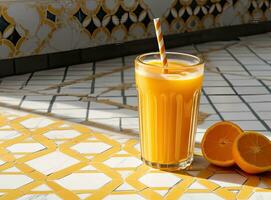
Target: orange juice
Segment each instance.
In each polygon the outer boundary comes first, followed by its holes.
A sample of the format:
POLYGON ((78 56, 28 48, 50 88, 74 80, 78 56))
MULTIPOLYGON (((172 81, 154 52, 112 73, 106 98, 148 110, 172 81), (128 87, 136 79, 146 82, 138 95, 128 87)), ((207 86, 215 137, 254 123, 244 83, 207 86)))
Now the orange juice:
POLYGON ((168 63, 167 72, 164 71, 159 59, 153 53, 140 56, 135 60, 136 70, 136 84, 138 92, 139 102, 140 134, 142 160, 149 165, 160 169, 173 170, 186 167, 191 164, 193 159, 194 137, 196 131, 198 110, 203 77, 203 64, 199 58, 191 55, 172 53, 168 55, 168 63))

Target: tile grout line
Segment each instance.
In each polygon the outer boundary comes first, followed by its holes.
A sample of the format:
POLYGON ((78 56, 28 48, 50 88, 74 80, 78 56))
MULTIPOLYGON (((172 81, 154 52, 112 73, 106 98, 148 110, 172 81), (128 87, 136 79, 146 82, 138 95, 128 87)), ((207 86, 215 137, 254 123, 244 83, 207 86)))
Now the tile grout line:
POLYGON ((220 112, 218 110, 213 103, 208 95, 209 94, 205 94, 207 93, 203 90, 205 89, 202 89, 202 92, 205 96, 209 103, 208 106, 210 104, 213 109, 214 109, 216 113, 223 122, 224 120, 224 119, 220 112))
MULTIPOLYGON (((91 102, 90 100, 88 103, 87 101, 87 108, 85 121, 88 121, 89 116, 90 112, 90 108, 91 102)), ((96 80, 95 79, 91 81, 90 92, 90 94, 93 94, 94 92, 94 83, 92 83, 96 80)), ((96 65, 94 61, 92 64, 92 75, 95 75, 96 71, 96 65)))
MULTIPOLYGON (((219 117, 220 119, 224 121, 224 118, 223 117, 218 110, 214 105, 207 93, 205 91, 203 86, 202 88, 202 92, 205 96, 211 106, 219 117)), ((197 53, 201 53, 200 52, 196 45, 194 43, 193 46, 197 53)))
MULTIPOLYGON (((121 89, 121 93, 123 104, 127 104, 127 100, 125 94, 125 89, 121 89)), ((121 70, 121 84, 124 84, 125 82, 124 76, 124 72, 125 71, 121 70)), ((123 118, 119 117, 119 130, 121 131, 123 130, 122 125, 122 119, 123 118)), ((122 62, 122 66, 125 66, 126 62, 125 61, 125 57, 123 57, 121 58, 122 62)))
MULTIPOLYGON (((92 95, 95 91, 95 80, 97 79, 94 78, 91 83, 91 93, 92 95)), ((96 73, 96 62, 93 62, 92 71, 93 71, 93 75, 97 74, 96 73)))
MULTIPOLYGON (((121 89, 121 94, 123 98, 123 104, 127 104, 127 102, 125 94, 125 89, 121 89)), ((124 73, 123 69, 122 71, 121 69, 121 84, 125 84, 124 73)), ((125 57, 122 57, 122 66, 125 66, 126 62, 125 64, 125 57)))
MULTIPOLYGON (((47 113, 51 113, 53 105, 56 99, 56 96, 53 96, 51 100, 48 108, 47 113)), ((61 81, 62 82, 64 82, 66 78, 69 66, 67 67, 66 67, 64 72, 63 77, 61 81)), ((61 89, 62 88, 58 87, 57 92, 58 93, 60 93, 61 89)))
MULTIPOLYGON (((254 76, 253 75, 246 67, 242 62, 240 62, 236 56, 232 54, 232 52, 230 50, 226 49, 226 50, 234 59, 239 65, 240 63, 240 65, 250 76, 254 76)), ((271 93, 271 89, 264 83, 263 82, 262 80, 257 79, 262 85, 263 87, 269 91, 269 93, 271 93)))
MULTIPOLYGON (((269 126, 260 118, 260 117, 249 104, 249 103, 245 101, 245 99, 241 96, 243 95, 239 95, 238 92, 237 95, 241 100, 249 109, 259 122, 261 122, 261 123, 266 129, 267 130, 271 131, 270 130, 269 126)), ((237 92, 232 84, 225 76, 226 75, 222 74, 221 75, 224 79, 232 88, 235 92, 237 92)), ((218 68, 217 69, 220 73, 220 69, 218 68)))
MULTIPOLYGON (((249 103, 246 102, 241 95, 238 94, 238 95, 245 104, 246 104, 256 117, 268 131, 271 131, 271 129, 265 121, 260 118, 260 117, 249 104, 249 103)), ((226 51, 233 57, 236 62, 240 64, 243 69, 250 75, 252 76, 251 72, 247 69, 245 65, 243 65, 243 63, 239 61, 237 57, 234 55, 232 53, 229 49, 226 48, 226 51)), ((271 93, 271 91, 269 87, 264 83, 263 84, 262 80, 258 80, 262 85, 265 89, 266 88, 269 93, 271 93)), ((245 47, 253 53, 253 51, 251 51, 247 46, 245 47)))
POLYGON ((251 52, 258 58, 271 67, 271 64, 269 63, 264 59, 257 54, 250 46, 246 45, 245 46, 249 51, 250 49, 250 53, 251 52))
MULTIPOLYGON (((32 72, 26 81, 20 88, 20 90, 27 86, 29 82, 33 76, 35 72, 32 72)), ((27 96, 28 95, 24 95, 20 102, 18 106, 20 108, 22 105, 27 96)))
MULTIPOLYGON (((271 67, 271 65, 263 59, 252 50, 249 46, 245 45, 247 49, 248 49, 258 58, 264 62, 269 66, 271 67)), ((270 92, 268 93, 271 93, 271 89, 261 80, 257 80, 270 92)), ((245 65, 244 67, 246 68, 245 65)))

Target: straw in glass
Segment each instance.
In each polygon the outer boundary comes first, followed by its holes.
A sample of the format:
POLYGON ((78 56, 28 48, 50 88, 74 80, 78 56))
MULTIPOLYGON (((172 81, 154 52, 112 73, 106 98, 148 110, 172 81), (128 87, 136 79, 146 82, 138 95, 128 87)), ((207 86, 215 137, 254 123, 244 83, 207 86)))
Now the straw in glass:
POLYGON ((163 68, 164 68, 163 72, 166 73, 169 71, 166 68, 168 67, 168 63, 166 55, 165 46, 163 37, 161 27, 161 23, 159 18, 155 18, 154 21, 155 30, 158 44, 160 54, 160 58, 162 63, 163 68))

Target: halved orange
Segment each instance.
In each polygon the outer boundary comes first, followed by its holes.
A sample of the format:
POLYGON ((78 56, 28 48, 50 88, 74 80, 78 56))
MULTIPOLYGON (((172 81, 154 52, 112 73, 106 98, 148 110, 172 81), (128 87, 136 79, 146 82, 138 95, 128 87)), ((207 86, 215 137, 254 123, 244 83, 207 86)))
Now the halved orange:
POLYGON ((254 174, 257 173, 261 173, 271 169, 271 143, 269 139, 261 134, 256 132, 248 132, 244 134, 239 136, 235 142, 233 146, 233 152, 232 150, 233 157, 237 165, 244 171, 248 173, 254 174))
POLYGON ((231 122, 227 121, 222 121, 224 122, 219 122, 213 125, 209 128, 206 131, 201 143, 201 148, 203 155, 205 158, 207 160, 211 163, 219 166, 226 167, 234 165, 235 163, 232 156, 232 149, 234 141, 236 140, 238 136, 242 135, 243 133, 242 129, 237 125, 231 122))

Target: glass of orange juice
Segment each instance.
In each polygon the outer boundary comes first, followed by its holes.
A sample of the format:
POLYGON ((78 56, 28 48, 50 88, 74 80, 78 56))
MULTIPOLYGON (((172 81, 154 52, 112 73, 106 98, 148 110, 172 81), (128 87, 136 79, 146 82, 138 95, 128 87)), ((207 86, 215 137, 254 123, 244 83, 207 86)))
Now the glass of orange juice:
POLYGON ((142 54, 135 59, 136 84, 138 93, 139 101, 140 142, 141 146, 141 158, 147 165, 164 170, 174 170, 183 169, 190 165, 193 160, 194 138, 196 131, 200 97, 203 79, 204 68, 204 64, 202 60, 195 56, 187 54, 172 52, 167 52, 168 65, 166 71, 160 60, 160 56, 158 52, 142 54))

